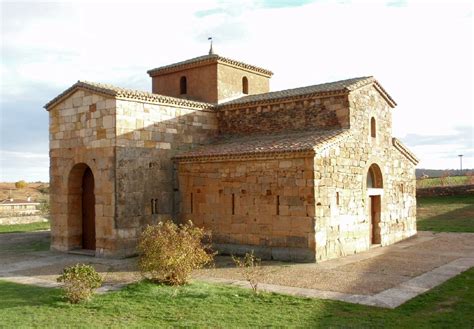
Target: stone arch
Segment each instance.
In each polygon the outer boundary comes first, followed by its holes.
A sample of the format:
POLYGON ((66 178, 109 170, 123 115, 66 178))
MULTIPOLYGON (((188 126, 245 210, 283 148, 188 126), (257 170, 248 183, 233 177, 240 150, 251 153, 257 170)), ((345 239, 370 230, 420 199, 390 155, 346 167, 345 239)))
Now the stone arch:
POLYGON ((366 185, 367 188, 383 188, 383 179, 381 170, 379 166, 375 163, 371 164, 367 172, 366 185))
POLYGON ((94 187, 95 183, 94 175, 92 170, 86 163, 77 163, 70 170, 68 178, 67 203, 67 227, 70 244, 68 249, 84 249, 95 250, 96 243, 95 199, 94 187))

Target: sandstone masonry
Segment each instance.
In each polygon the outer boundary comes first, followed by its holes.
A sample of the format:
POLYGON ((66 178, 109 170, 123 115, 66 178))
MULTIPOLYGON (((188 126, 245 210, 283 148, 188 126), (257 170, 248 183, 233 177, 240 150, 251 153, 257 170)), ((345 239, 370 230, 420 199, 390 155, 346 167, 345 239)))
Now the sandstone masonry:
POLYGON ((144 226, 170 217, 182 222, 187 220, 212 231, 216 248, 225 253, 240 253, 252 250, 266 258, 302 261, 320 261, 366 250, 373 245, 387 245, 416 234, 415 166, 417 158, 391 135, 391 112, 396 103, 373 77, 358 78, 276 92, 269 92, 270 71, 212 54, 148 71, 153 80, 153 93, 130 90, 97 83, 78 82, 46 105, 50 118, 52 249, 64 251, 84 248, 86 238, 96 241, 93 249, 97 256, 123 256, 134 254, 137 239, 144 226), (86 195, 85 173, 89 168, 93 174, 94 186, 92 195, 86 195))

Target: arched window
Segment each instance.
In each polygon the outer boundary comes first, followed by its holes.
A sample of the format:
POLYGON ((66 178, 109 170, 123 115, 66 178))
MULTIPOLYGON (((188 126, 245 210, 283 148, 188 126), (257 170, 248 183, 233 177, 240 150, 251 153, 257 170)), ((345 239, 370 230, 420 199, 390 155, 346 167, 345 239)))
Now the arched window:
POLYGON ((369 169, 367 175, 367 188, 383 188, 383 184, 381 171, 379 166, 376 164, 372 164, 369 169))
POLYGON ((248 94, 248 81, 247 77, 244 76, 242 79, 242 90, 243 94, 248 94))
POLYGON ((370 123, 370 129, 371 137, 375 138, 376 136, 376 122, 374 117, 372 117, 370 123))
POLYGON ((185 76, 182 76, 180 79, 180 94, 187 94, 187 80, 185 76))

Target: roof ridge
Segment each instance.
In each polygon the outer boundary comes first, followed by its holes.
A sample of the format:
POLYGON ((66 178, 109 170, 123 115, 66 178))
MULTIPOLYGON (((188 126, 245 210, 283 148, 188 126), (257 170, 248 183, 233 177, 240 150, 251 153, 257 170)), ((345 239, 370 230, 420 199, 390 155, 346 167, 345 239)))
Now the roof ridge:
POLYGON ((210 61, 208 62, 214 61, 218 62, 218 61, 243 68, 244 69, 251 70, 269 76, 273 75, 273 72, 264 68, 239 61, 229 58, 221 56, 217 54, 210 54, 206 55, 200 56, 174 63, 162 66, 148 70, 147 73, 152 76, 159 72, 167 72, 171 71, 190 65, 203 62, 210 61))
POLYGON ((244 96, 227 102, 221 103, 216 107, 222 108, 254 103, 257 104, 271 100, 275 101, 279 100, 316 94, 336 93, 346 91, 351 91, 373 82, 377 80, 372 76, 359 77, 346 79, 300 87, 285 89, 258 94, 244 96))
POLYGON ((93 82, 84 80, 79 80, 46 104, 44 108, 48 109, 53 105, 57 103, 70 94, 75 90, 79 88, 101 93, 114 97, 129 99, 134 99, 153 102, 160 102, 183 106, 189 106, 202 109, 211 108, 215 105, 214 104, 167 96, 139 90, 120 87, 110 84, 93 82))

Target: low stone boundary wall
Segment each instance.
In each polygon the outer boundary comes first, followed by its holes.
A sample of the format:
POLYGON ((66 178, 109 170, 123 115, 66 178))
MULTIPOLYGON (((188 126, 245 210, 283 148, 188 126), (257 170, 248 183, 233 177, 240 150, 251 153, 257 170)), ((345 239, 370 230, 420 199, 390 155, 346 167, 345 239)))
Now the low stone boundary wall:
POLYGON ((41 216, 19 216, 17 217, 8 217, 0 218, 0 225, 24 224, 27 224, 37 222, 44 222, 48 221, 47 219, 41 216))
POLYGON ((466 195, 474 195, 474 184, 469 185, 447 186, 430 187, 426 188, 418 188, 416 191, 417 198, 418 197, 445 196, 466 195))

